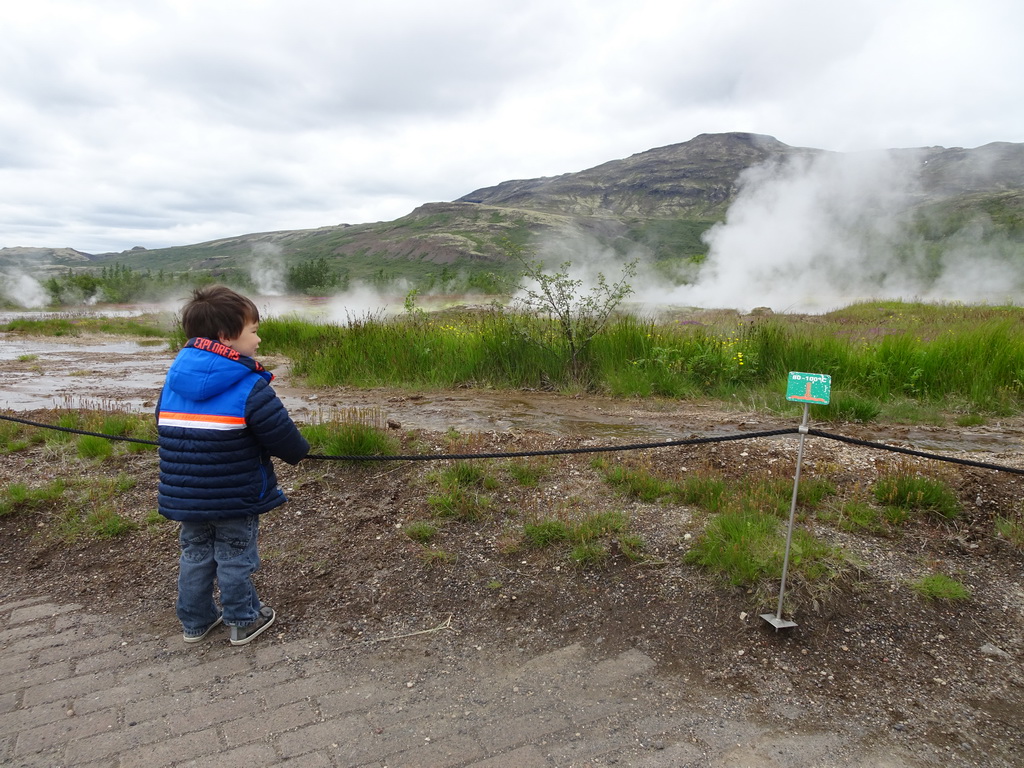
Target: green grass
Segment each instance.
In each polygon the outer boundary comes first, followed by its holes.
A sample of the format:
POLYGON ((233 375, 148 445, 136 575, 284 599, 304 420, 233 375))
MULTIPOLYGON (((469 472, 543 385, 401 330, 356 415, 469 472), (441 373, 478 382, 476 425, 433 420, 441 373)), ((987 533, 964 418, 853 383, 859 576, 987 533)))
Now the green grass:
POLYGON ((65 336, 78 336, 84 333, 161 338, 169 337, 174 321, 170 314, 149 314, 136 317, 116 318, 94 316, 69 313, 65 316, 39 319, 18 318, 5 323, 0 323, 0 330, 27 335, 60 337, 65 336))
POLYGON ((547 519, 536 522, 524 524, 523 529, 525 538, 530 545, 539 548, 543 548, 558 543, 568 541, 570 537, 570 529, 566 523, 558 519, 547 519))
POLYGON ((311 447, 311 453, 335 456, 387 456, 396 455, 400 446, 399 441, 387 432, 381 424, 382 418, 378 412, 353 409, 346 412, 331 414, 328 419, 300 427, 300 431, 309 442, 311 447))
POLYGON ((883 509, 873 505, 862 499, 856 498, 843 501, 831 508, 823 509, 817 513, 817 518, 822 521, 831 523, 843 530, 851 532, 878 534, 885 533, 888 529, 888 520, 883 509))
POLYGON ((998 535, 1009 543, 1011 547, 1019 551, 1024 552, 1024 523, 1019 519, 1000 517, 995 520, 995 529, 998 535))
POLYGON ((487 516, 491 508, 491 500, 484 495, 462 488, 449 489, 428 495, 427 504, 433 515, 440 518, 451 518, 465 522, 478 521, 487 516))
POLYGON ((405 534, 412 540, 422 543, 426 543, 430 541, 435 537, 439 530, 437 526, 432 523, 425 521, 415 521, 406 525, 404 529, 405 534))
POLYGON ((98 507, 87 514, 84 521, 84 527, 87 533, 98 539, 110 539, 119 537, 137 529, 139 525, 118 513, 112 506, 105 505, 98 507))
POLYGON ((922 597, 930 600, 959 601, 968 600, 971 596, 970 590, 957 580, 943 574, 936 573, 924 576, 910 584, 911 588, 922 597))
POLYGON ((7 421, 0 421, 0 454, 5 454, 23 451, 31 445, 43 442, 44 436, 41 430, 31 427, 7 421))
MULTIPOLYGON (((764 590, 780 578, 785 552, 785 528, 775 515, 752 511, 732 511, 713 516, 685 556, 686 562, 702 567, 725 578, 730 584, 764 590)), ((796 528, 793 533, 790 555, 790 574, 793 579, 808 584, 828 583, 838 577, 846 568, 842 551, 819 540, 803 529, 796 528)))
POLYGON ((457 562, 458 558, 456 554, 447 551, 424 547, 419 552, 418 557, 426 566, 431 567, 441 565, 448 565, 457 562))
POLYGON ((0 516, 14 513, 25 510, 37 509, 55 505, 64 495, 67 488, 66 482, 61 478, 57 478, 47 485, 36 488, 32 488, 23 483, 11 483, 0 495, 0 516))
POLYGON ((610 556, 610 544, 615 541, 623 555, 631 561, 637 562, 645 560, 645 544, 640 536, 629 531, 629 519, 623 512, 607 510, 589 513, 575 519, 567 520, 555 516, 523 523, 523 539, 531 547, 541 549, 558 546, 566 551, 566 556, 573 565, 583 568, 597 566, 605 563, 610 556))
POLYGON ((267 350, 286 353, 295 360, 294 371, 315 385, 447 387, 470 386, 585 388, 621 396, 720 397, 768 389, 783 393, 789 370, 810 370, 830 374, 835 387, 835 401, 815 414, 834 421, 870 421, 885 413, 886 404, 904 398, 940 406, 956 401, 967 404, 972 412, 1019 411, 1024 403, 1024 342, 1019 331, 1024 309, 1013 307, 970 307, 875 301, 822 316, 811 322, 779 315, 750 324, 685 324, 619 315, 594 339, 582 361, 583 378, 575 381, 566 371, 567 350, 558 343, 558 329, 545 320, 503 310, 361 318, 344 325, 317 325, 295 320, 268 320, 260 327, 267 350))
POLYGON ((551 462, 544 460, 514 460, 505 465, 506 472, 522 487, 529 488, 537 487, 541 481, 551 470, 551 462))
MULTIPOLYGON (((719 476, 702 472, 687 474, 680 480, 659 477, 646 467, 624 462, 612 464, 603 459, 598 459, 592 464, 602 471, 606 481, 630 497, 646 502, 664 500, 697 506, 709 512, 733 510, 767 511, 778 516, 787 518, 792 504, 793 479, 756 472, 749 473, 738 480, 727 482, 719 476)), ((836 486, 830 479, 804 476, 798 489, 797 498, 798 507, 805 510, 818 508, 825 500, 837 494, 836 486)))
POLYGON ((76 443, 77 453, 80 458, 102 460, 111 456, 113 452, 112 442, 106 438, 88 435, 82 435, 77 438, 76 443))
POLYGON ((475 460, 460 460, 431 474, 430 479, 434 480, 442 489, 451 490, 476 488, 486 490, 494 490, 500 486, 499 481, 488 472, 486 463, 475 460))
POLYGON ((962 507, 953 491, 941 481, 917 474, 910 470, 899 470, 880 477, 873 486, 875 500, 888 507, 890 516, 895 523, 912 518, 916 513, 922 513, 944 520, 951 520, 961 515, 962 507))

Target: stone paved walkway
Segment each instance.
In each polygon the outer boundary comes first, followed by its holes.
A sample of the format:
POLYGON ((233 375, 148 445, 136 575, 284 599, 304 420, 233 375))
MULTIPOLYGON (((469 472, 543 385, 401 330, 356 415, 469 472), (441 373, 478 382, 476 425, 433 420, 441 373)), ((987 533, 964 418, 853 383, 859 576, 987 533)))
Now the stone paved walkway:
POLYGON ((179 635, 161 636, 121 626, 117 619, 39 598, 0 602, 0 765, 21 768, 72 766, 76 768, 287 765, 293 768, 336 768, 342 766, 536 768, 543 766, 633 766, 637 768, 831 766, 896 767, 925 765, 887 747, 870 748, 871 734, 779 731, 760 725, 743 712, 743 700, 695 699, 676 681, 653 674, 653 660, 635 649, 600 658, 578 644, 537 655, 459 644, 459 654, 449 654, 427 635, 355 649, 326 648, 312 640, 268 633, 247 647, 232 648, 222 627, 202 644, 185 645, 179 635))

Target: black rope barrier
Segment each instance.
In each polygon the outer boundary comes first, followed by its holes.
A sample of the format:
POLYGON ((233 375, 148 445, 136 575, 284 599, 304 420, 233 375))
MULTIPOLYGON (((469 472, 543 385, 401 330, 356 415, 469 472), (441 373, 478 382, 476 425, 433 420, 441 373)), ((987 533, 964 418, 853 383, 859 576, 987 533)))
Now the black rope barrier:
POLYGON ((858 439, 829 433, 814 429, 809 429, 807 434, 815 436, 870 448, 874 448, 907 455, 992 470, 1024 475, 1024 468, 1017 468, 960 458, 928 453, 902 447, 866 441, 858 439))
POLYGON ((608 446, 598 446, 528 451, 462 454, 429 454, 388 456, 308 455, 308 459, 358 461, 369 460, 395 461, 487 459, 498 458, 511 458, 579 454, 650 449, 750 439, 761 437, 769 437, 797 433, 798 429, 794 427, 770 431, 723 436, 675 440, 608 446))
MULTIPOLYGON (((541 450, 459 454, 356 455, 331 455, 309 454, 304 458, 312 460, 351 461, 428 461, 517 458, 656 449, 781 436, 800 433, 798 426, 776 430, 719 436, 641 443, 541 450)), ((863 447, 984 469, 1024 475, 1024 469, 924 452, 898 446, 868 441, 835 434, 815 429, 808 429, 807 434, 863 447)), ((66 427, 0 414, 0 419, 35 427, 76 434, 147 445, 158 446, 158 441, 100 433, 70 427, 66 427)))
POLYGON ((0 414, 0 419, 30 426, 86 436, 99 437, 117 441, 128 442, 157 446, 158 441, 147 440, 126 436, 112 435, 56 425, 0 414))

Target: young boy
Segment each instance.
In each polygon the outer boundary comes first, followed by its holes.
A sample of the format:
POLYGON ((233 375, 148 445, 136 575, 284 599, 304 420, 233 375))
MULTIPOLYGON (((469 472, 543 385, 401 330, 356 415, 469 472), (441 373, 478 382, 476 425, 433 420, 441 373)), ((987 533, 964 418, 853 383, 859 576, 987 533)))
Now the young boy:
POLYGON ((195 290, 180 316, 188 341, 170 366, 157 407, 160 466, 158 497, 159 513, 181 523, 177 615, 183 625, 185 643, 201 642, 222 621, 231 627, 231 645, 245 645, 269 628, 275 620, 275 611, 260 601, 250 578, 260 565, 257 542, 259 516, 288 500, 278 486, 271 459, 272 455, 295 465, 308 454, 309 447, 269 383, 274 377, 253 359, 259 345, 259 312, 251 300, 219 284, 195 290), (215 605, 213 591, 215 579, 219 587, 223 613, 215 605))

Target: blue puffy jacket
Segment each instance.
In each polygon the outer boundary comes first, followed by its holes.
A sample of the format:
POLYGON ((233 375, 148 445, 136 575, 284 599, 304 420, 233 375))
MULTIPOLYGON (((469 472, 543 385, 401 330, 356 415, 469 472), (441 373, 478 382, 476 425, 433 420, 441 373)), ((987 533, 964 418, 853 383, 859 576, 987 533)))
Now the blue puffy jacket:
POLYGON ((271 386, 272 375, 257 362, 212 339, 198 338, 189 340, 171 365, 157 407, 160 466, 158 493, 158 511, 167 518, 180 521, 197 521, 261 514, 283 504, 287 499, 277 484, 271 456, 296 465, 310 449, 271 386))

